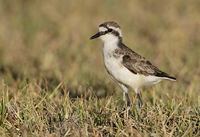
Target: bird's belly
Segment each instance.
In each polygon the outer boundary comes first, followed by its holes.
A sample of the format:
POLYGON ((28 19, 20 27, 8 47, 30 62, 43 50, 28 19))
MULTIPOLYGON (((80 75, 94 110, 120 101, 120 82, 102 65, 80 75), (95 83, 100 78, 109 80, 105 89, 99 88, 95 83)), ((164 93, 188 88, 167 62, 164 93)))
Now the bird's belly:
POLYGON ((106 59, 105 62, 105 66, 108 72, 109 73, 118 81, 133 88, 137 87, 137 85, 138 87, 140 83, 139 79, 139 76, 131 72, 125 67, 123 65, 121 62, 115 59, 106 59))
POLYGON ((105 60, 105 66, 109 73, 118 81, 124 84, 129 86, 134 89, 136 89, 141 88, 145 86, 149 86, 157 83, 160 80, 156 77, 150 76, 146 76, 138 74, 135 74, 130 71, 125 67, 123 65, 120 61, 113 58, 110 58, 105 60))

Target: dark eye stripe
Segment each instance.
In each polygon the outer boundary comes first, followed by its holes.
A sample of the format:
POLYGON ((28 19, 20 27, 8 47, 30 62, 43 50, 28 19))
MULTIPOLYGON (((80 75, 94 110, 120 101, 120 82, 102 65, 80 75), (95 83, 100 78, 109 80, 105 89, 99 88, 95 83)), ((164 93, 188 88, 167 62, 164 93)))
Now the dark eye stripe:
POLYGON ((100 33, 103 35, 104 35, 108 33, 114 31, 111 29, 109 29, 100 33))
POLYGON ((109 29, 106 31, 111 32, 114 30, 109 28, 107 28, 109 29))
POLYGON ((118 31, 117 33, 117 31, 107 27, 106 26, 107 30, 102 32, 101 31, 101 35, 104 35, 111 32, 113 35, 114 33, 114 35, 119 37, 120 35, 118 31))
POLYGON ((114 35, 119 37, 120 36, 119 32, 118 32, 114 30, 110 33, 114 34, 114 35))
POLYGON ((116 36, 120 36, 119 32, 110 28, 106 27, 108 30, 106 31, 110 32, 116 36))

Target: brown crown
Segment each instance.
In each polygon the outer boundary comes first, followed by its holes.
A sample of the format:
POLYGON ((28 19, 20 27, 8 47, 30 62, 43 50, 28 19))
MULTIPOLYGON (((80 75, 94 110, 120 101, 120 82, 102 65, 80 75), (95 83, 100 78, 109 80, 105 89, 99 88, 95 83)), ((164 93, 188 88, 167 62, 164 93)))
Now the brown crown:
POLYGON ((106 22, 105 22, 99 25, 99 27, 105 27, 112 26, 116 28, 120 28, 120 27, 116 22, 112 21, 108 21, 106 22))

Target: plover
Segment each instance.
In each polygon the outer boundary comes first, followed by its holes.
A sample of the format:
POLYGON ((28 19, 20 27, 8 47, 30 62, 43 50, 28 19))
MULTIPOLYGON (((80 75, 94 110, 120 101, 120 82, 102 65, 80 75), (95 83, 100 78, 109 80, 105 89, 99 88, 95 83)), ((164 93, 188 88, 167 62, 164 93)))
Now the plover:
POLYGON ((112 21, 108 21, 103 23, 99 25, 99 31, 89 39, 94 39, 100 37, 100 38, 103 42, 103 55, 104 59, 105 67, 107 71, 118 84, 121 88, 123 91, 123 99, 126 103, 128 108, 130 108, 131 104, 131 102, 128 93, 129 89, 131 88, 135 91, 136 95, 136 101, 137 108, 141 108, 143 104, 141 96, 141 89, 146 86, 150 86, 158 83, 163 80, 167 80, 176 81, 176 78, 171 76, 168 74, 160 70, 149 61, 126 46, 122 41, 122 33, 120 27, 116 22, 112 21))

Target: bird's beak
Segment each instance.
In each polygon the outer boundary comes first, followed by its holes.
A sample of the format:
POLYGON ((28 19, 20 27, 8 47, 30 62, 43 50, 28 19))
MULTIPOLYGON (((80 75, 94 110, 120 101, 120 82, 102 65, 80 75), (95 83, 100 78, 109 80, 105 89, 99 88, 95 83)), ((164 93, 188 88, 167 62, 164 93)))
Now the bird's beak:
POLYGON ((101 36, 102 34, 99 32, 98 32, 89 38, 92 39, 90 40, 95 39, 101 36))

